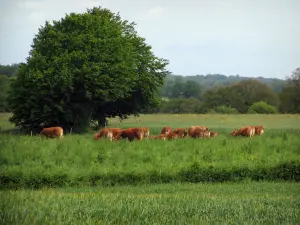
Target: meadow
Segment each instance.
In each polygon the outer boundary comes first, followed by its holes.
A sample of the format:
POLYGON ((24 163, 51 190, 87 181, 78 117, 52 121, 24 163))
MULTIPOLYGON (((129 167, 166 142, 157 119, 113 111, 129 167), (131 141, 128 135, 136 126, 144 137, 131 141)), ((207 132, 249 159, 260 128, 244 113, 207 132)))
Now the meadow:
POLYGON ((83 134, 66 134, 63 140, 43 140, 39 136, 21 135, 11 131, 15 128, 8 122, 9 114, 0 114, 0 188, 1 224, 39 224, 170 224, 204 224, 208 223, 227 224, 299 224, 300 220, 300 115, 142 115, 138 118, 132 117, 120 123, 117 119, 110 120, 109 127, 149 127, 152 134, 158 134, 163 126, 182 127, 187 128, 192 125, 204 125, 220 134, 216 138, 202 139, 193 139, 189 138, 169 141, 155 140, 109 142, 105 140, 93 141, 93 131, 83 134), (245 125, 264 125, 265 134, 251 138, 229 136, 230 131, 245 125))
POLYGON ((49 187, 66 186, 82 186, 128 184, 212 181, 210 182, 229 181, 237 181, 246 179, 259 180, 283 180, 300 181, 300 128, 299 116, 285 115, 242 115, 237 116, 221 115, 143 115, 138 118, 132 118, 120 124, 117 120, 110 121, 111 127, 127 127, 148 126, 153 134, 159 133, 162 126, 169 125, 173 127, 188 127, 193 124, 205 125, 220 133, 216 138, 200 139, 187 138, 167 141, 146 139, 142 141, 129 142, 125 140, 117 142, 110 142, 106 140, 94 141, 92 133, 88 133, 80 135, 66 135, 63 140, 44 140, 37 136, 15 135, 4 132, 1 136, 0 145, 1 187, 14 188, 22 187, 39 188, 45 186, 49 187), (251 139, 242 137, 233 137, 229 135, 230 130, 249 124, 261 124, 265 126, 265 133, 261 136, 256 136, 251 139))
POLYGON ((8 190, 0 192, 0 206, 2 210, 1 217, 2 224, 129 224, 300 224, 300 187, 298 183, 276 182, 256 182, 242 181, 244 182, 227 183, 167 184, 132 186, 125 186, 109 188, 100 187, 88 188, 64 188, 32 190, 8 190))

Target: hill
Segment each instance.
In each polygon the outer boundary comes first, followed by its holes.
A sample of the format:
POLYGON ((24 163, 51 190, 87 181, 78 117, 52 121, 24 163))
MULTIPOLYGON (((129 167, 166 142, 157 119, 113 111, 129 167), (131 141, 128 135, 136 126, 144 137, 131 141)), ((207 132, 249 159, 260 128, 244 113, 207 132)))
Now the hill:
POLYGON ((277 93, 279 93, 282 89, 286 82, 286 81, 282 79, 272 78, 268 78, 260 77, 256 78, 250 77, 244 77, 237 75, 230 75, 228 76, 220 74, 210 74, 206 75, 192 75, 188 76, 176 75, 168 75, 166 78, 166 83, 169 82, 173 82, 180 81, 184 82, 189 81, 194 81, 200 84, 204 89, 208 89, 216 86, 225 85, 229 85, 234 83, 240 81, 248 79, 254 79, 266 84, 277 93))

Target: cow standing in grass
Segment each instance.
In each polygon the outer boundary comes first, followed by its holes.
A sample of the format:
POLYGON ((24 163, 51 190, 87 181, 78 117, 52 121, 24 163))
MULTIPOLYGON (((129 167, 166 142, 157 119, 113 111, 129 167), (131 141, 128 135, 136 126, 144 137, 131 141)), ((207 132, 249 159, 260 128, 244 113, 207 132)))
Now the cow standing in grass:
POLYGON ((63 138, 63 128, 59 127, 51 127, 47 128, 44 128, 40 133, 41 137, 52 138, 61 138, 59 139, 63 138))
POLYGON ((187 132, 188 133, 186 129, 184 128, 177 128, 173 130, 173 133, 178 135, 178 137, 182 138, 187 136, 187 132))
POLYGON ((102 128, 98 133, 94 134, 94 140, 99 140, 100 138, 104 138, 108 139, 112 141, 113 139, 117 139, 116 138, 122 130, 121 128, 102 128))
POLYGON ((147 138, 150 136, 150 132, 149 128, 145 127, 143 127, 139 129, 142 129, 144 133, 144 137, 147 138))
POLYGON ((172 133, 172 128, 168 126, 164 127, 163 127, 161 131, 161 134, 165 134, 166 135, 170 133, 172 133))
POLYGON ((123 139, 128 139, 130 141, 136 140, 135 139, 140 141, 141 140, 143 139, 144 135, 144 130, 141 128, 127 128, 129 129, 125 129, 120 132, 116 138, 116 140, 118 140, 122 138, 123 139))
POLYGON ((262 126, 253 126, 255 130, 255 134, 258 135, 262 135, 264 132, 264 127, 262 126))
POLYGON ((189 129, 188 133, 190 137, 195 138, 211 137, 210 136, 210 131, 207 127, 203 126, 191 126, 189 129))
POLYGON ((231 133, 232 136, 239 136, 250 137, 254 136, 255 132, 255 128, 252 126, 245 126, 247 127, 243 127, 237 130, 233 130, 231 133))

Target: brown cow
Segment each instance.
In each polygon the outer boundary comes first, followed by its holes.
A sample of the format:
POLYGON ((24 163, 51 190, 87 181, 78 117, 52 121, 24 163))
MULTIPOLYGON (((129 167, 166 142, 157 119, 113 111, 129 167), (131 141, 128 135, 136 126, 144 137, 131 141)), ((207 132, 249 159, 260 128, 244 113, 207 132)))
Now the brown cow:
POLYGON ((212 132, 211 130, 210 135, 210 137, 215 137, 219 134, 216 132, 212 132))
POLYGON ((187 136, 187 130, 184 128, 175 128, 177 129, 173 130, 173 133, 178 135, 178 137, 182 138, 187 136))
POLYGON ((166 134, 166 138, 167 140, 178 139, 179 137, 179 135, 175 133, 171 132, 173 133, 170 133, 166 134))
POLYGON ((59 127, 50 127, 48 128, 44 128, 40 133, 40 134, 42 137, 51 138, 61 138, 59 139, 63 138, 63 128, 59 127))
POLYGON ((163 127, 161 131, 161 134, 165 134, 172 133, 172 128, 167 126, 165 127, 163 127))
POLYGON ((210 136, 210 132, 208 128, 204 126, 191 126, 188 131, 189 136, 193 138, 200 137, 208 137, 210 136))
POLYGON ((250 137, 254 136, 255 132, 255 128, 252 126, 245 126, 247 127, 243 127, 237 130, 233 130, 230 134, 233 136, 241 136, 250 137))
POLYGON ((134 139, 141 140, 143 139, 144 135, 144 130, 140 128, 128 128, 123 130, 117 135, 116 140, 119 140, 120 138, 124 139, 128 139, 129 141, 133 141, 134 139))
POLYGON ((199 127, 195 127, 197 128, 193 128, 190 133, 190 136, 193 138, 197 138, 210 137, 210 130, 207 128, 199 127))
POLYGON ((139 129, 142 129, 144 132, 144 137, 147 138, 150 136, 150 132, 149 128, 145 127, 143 127, 139 129))
POLYGON ((255 134, 258 135, 262 135, 264 132, 264 127, 262 126, 253 126, 255 129, 255 134))
POLYGON ((101 138, 105 138, 111 140, 111 141, 117 137, 118 135, 122 130, 121 128, 102 128, 98 133, 94 134, 94 140, 97 140, 101 138))

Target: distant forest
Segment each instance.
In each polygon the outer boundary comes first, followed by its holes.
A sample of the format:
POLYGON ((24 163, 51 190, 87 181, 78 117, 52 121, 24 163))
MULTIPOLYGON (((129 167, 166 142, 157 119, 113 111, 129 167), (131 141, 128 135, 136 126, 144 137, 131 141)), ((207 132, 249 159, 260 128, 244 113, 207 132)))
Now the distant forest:
MULTIPOLYGON (((160 106, 147 113, 240 113, 300 113, 300 107, 298 103, 297 91, 300 89, 293 89, 294 87, 290 79, 286 80, 274 78, 268 78, 260 77, 256 78, 248 77, 244 77, 237 75, 208 74, 206 75, 193 75, 189 76, 173 75, 167 75, 165 82, 158 92, 161 102, 160 106)), ((17 70, 20 64, 14 64, 10 65, 0 65, 0 111, 10 111, 6 101, 11 81, 17 73, 17 70)), ((300 69, 295 69, 294 80, 298 80, 297 75, 300 69)))

